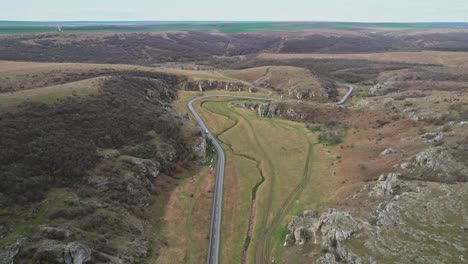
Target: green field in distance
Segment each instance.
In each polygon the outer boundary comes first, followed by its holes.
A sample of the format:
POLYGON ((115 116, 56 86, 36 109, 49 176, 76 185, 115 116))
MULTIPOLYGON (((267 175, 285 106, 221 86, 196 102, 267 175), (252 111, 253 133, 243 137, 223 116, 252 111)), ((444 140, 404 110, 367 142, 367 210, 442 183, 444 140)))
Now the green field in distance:
POLYGON ((48 21, 42 22, 20 21, 0 21, 0 34, 23 34, 53 32, 74 33, 139 32, 183 31, 206 31, 231 32, 276 31, 308 30, 313 29, 417 29, 432 29, 436 28, 459 29, 468 29, 468 23, 365 23, 343 22, 274 22, 254 21, 244 22, 240 21, 236 22, 224 21, 125 21, 106 21, 102 22, 88 21, 48 21))

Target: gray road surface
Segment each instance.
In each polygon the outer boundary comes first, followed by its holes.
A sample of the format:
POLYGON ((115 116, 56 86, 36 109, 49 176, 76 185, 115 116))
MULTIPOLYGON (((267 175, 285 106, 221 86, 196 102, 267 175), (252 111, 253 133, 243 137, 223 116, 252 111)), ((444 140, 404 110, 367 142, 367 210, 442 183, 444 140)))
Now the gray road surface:
POLYGON ((341 100, 335 104, 340 105, 341 105, 345 103, 348 98, 351 94, 353 90, 353 87, 352 86, 348 86, 348 90, 341 100))

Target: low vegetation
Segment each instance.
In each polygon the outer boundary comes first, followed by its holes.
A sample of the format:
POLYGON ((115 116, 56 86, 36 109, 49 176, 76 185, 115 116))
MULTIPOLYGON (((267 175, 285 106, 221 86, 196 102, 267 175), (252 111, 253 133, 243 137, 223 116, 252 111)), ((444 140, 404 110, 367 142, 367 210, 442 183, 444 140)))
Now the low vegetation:
MULTIPOLYGON (((148 88, 159 93, 163 92, 168 93, 169 97, 175 97, 174 91, 162 82, 152 83, 148 81, 135 79, 116 78, 106 82, 101 94, 89 100, 77 99, 65 99, 66 101, 52 105, 36 104, 32 103, 13 113, 2 114, 0 126, 4 128, 1 132, 1 162, 2 180, 0 190, 9 199, 1 203, 5 205, 12 203, 22 203, 30 201, 39 201, 50 187, 67 185, 71 182, 79 182, 89 169, 93 167, 97 161, 96 154, 96 148, 111 148, 118 149, 125 145, 141 143, 148 140, 147 131, 155 131, 164 138, 177 136, 181 126, 169 119, 167 115, 156 107, 148 107, 148 103, 142 101, 148 88), (128 85, 135 88, 129 90, 128 85), (135 104, 138 100, 142 103, 135 104)), ((175 146, 179 150, 178 155, 183 159, 187 152, 183 145, 175 146)), ((171 100, 158 96, 154 99, 171 100)))
MULTIPOLYGON (((403 31, 390 35, 384 32, 371 32, 363 31, 347 32, 339 31, 331 35, 326 31, 314 29, 306 33, 300 32, 290 32, 286 34, 282 32, 231 33, 228 31, 248 31, 249 25, 243 25, 239 27, 222 25, 227 33, 207 33, 202 31, 150 33, 146 32, 132 33, 124 30, 120 33, 115 33, 119 28, 107 29, 108 34, 66 34, 56 33, 29 35, 8 35, 0 37, 0 59, 5 60, 66 62, 126 63, 130 64, 149 65, 170 62, 184 62, 204 61, 214 56, 229 56, 250 55, 265 52, 294 53, 343 53, 366 52, 405 51, 435 50, 440 51, 467 51, 467 37, 465 31, 457 31, 441 33, 427 31, 407 32, 403 31)), ((271 25, 266 27, 252 28, 260 31, 268 30, 271 25)), ((299 27, 308 29, 303 25, 299 27)), ((87 32, 83 27, 83 33, 87 32)))
POLYGON ((99 94, 85 98, 65 96, 50 104, 35 102, 25 103, 13 111, 0 113, 0 159, 0 176, 2 180, 0 184, 2 211, 1 222, 5 238, 0 245, 5 251, 18 240, 20 248, 14 262, 33 261, 60 261, 61 252, 67 243, 84 243, 84 247, 89 248, 93 259, 101 261, 125 261, 134 262, 147 256, 152 249, 150 242, 161 244, 161 238, 144 236, 145 220, 151 213, 148 207, 154 200, 157 194, 166 191, 174 186, 173 177, 189 162, 200 158, 194 147, 194 141, 201 136, 200 132, 167 110, 170 102, 177 97, 176 88, 164 79, 151 79, 124 75, 111 77, 103 81, 99 94), (43 244, 46 238, 54 239, 56 246, 53 250, 43 244))

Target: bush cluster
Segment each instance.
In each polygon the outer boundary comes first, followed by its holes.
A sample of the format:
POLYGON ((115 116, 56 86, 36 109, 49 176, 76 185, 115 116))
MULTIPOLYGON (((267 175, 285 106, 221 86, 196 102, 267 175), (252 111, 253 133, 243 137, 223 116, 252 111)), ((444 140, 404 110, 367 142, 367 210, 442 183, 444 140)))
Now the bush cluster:
MULTIPOLYGON (((169 102, 177 96, 175 90, 165 82, 143 78, 125 77, 114 77, 106 82, 99 96, 85 99, 69 98, 53 105, 37 104, 27 104, 15 112, 0 114, 0 191, 3 195, 3 203, 8 202, 21 203, 40 200, 48 189, 54 186, 70 186, 84 178, 87 171, 97 163, 96 148, 120 148, 126 145, 136 145, 149 140, 148 131, 155 131, 163 141, 173 146, 179 159, 190 158, 191 150, 186 136, 182 135, 181 122, 165 109, 161 103, 169 102)), ((151 155, 151 149, 147 148, 137 151, 144 155, 151 155)))

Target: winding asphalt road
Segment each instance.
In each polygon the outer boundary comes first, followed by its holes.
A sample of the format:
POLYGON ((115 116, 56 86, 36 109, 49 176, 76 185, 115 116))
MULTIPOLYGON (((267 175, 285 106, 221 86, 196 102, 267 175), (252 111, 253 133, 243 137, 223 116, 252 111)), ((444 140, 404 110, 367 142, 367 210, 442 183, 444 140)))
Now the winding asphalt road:
POLYGON ((336 103, 337 105, 341 105, 345 103, 348 98, 351 94, 353 90, 353 87, 352 86, 348 86, 348 90, 344 96, 343 96, 341 100, 336 103))
POLYGON ((220 236, 221 232, 222 204, 223 198, 223 188, 225 164, 225 156, 222 147, 208 129, 201 118, 193 107, 194 102, 201 99, 217 97, 226 97, 244 99, 251 99, 269 101, 273 99, 254 97, 222 95, 208 95, 192 99, 188 104, 188 107, 198 123, 205 133, 207 138, 211 141, 215 148, 218 156, 215 183, 215 187, 213 200, 212 215, 210 231, 210 237, 207 264, 215 264, 219 263, 220 236))
MULTIPOLYGON (((242 96, 220 95, 207 95, 205 96, 197 97, 188 102, 188 107, 198 123, 205 133, 207 138, 211 141, 215 148, 218 156, 215 183, 215 187, 213 200, 212 215, 210 230, 210 235, 207 264, 219 264, 219 257, 221 234, 222 204, 223 198, 223 189, 225 165, 225 157, 223 149, 216 139, 211 133, 193 106, 194 102, 201 99, 210 98, 224 97, 244 99, 250 99, 268 101, 272 101, 272 99, 266 98, 242 96)), ((353 87, 349 86, 347 92, 341 100, 335 104, 342 105, 348 98, 353 91, 353 87)))

